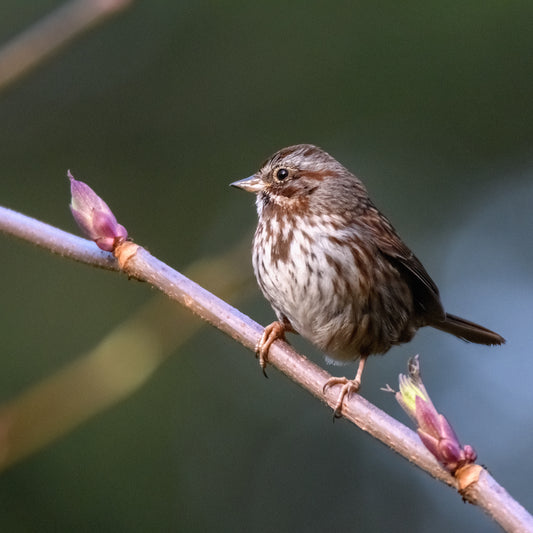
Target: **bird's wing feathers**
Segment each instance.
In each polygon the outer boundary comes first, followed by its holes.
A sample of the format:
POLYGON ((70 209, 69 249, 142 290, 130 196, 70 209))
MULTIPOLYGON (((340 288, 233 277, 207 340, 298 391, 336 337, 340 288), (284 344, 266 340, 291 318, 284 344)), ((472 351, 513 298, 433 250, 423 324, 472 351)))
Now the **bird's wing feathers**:
POLYGON ((444 318, 445 314, 440 299, 438 288, 422 264, 414 254, 403 242, 392 225, 376 208, 372 207, 368 215, 372 220, 365 224, 372 237, 378 249, 402 274, 412 290, 415 304, 424 314, 437 318, 444 318))

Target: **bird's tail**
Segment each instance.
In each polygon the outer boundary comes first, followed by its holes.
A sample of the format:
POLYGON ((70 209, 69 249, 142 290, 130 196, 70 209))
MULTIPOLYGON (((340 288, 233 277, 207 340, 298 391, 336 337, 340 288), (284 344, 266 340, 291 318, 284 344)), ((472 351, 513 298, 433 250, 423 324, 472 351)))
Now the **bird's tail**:
POLYGON ((487 345, 500 345, 506 342, 504 338, 498 334, 482 326, 457 316, 446 313, 444 320, 429 324, 433 327, 456 336, 464 341, 487 345))

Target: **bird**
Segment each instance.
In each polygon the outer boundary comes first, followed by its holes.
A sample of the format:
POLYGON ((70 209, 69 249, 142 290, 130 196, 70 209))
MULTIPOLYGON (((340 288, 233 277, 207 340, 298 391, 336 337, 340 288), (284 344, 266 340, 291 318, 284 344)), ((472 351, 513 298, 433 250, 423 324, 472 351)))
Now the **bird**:
POLYGON ((370 355, 386 353, 391 347, 410 341, 420 327, 429 326, 451 334, 465 341, 487 345, 500 345, 506 342, 502 336, 478 324, 446 312, 442 305, 438 288, 422 264, 402 240, 390 222, 373 203, 362 181, 324 150, 311 144, 298 144, 281 149, 268 158, 256 173, 230 185, 256 195, 258 222, 254 237, 252 259, 255 276, 262 292, 272 307, 278 319, 265 328, 256 349, 261 367, 265 372, 270 346, 278 339, 284 339, 287 332, 299 334, 324 352, 328 361, 344 363, 360 360, 355 378, 333 377, 325 383, 324 391, 336 385, 342 386, 333 412, 336 417, 342 416, 342 407, 346 397, 360 389, 365 362, 370 355))

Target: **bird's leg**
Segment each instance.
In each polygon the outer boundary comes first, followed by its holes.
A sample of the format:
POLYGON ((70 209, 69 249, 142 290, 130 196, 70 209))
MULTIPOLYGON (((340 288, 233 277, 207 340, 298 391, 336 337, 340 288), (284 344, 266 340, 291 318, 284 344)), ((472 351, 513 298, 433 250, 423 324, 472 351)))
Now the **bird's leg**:
POLYGON ((359 361, 358 369, 355 377, 352 381, 345 377, 331 377, 326 383, 323 388, 323 393, 329 388, 335 385, 342 385, 340 393, 334 409, 334 417, 339 419, 342 415, 342 408, 345 398, 350 396, 354 392, 358 392, 361 385, 362 377, 363 372, 367 357, 366 356, 362 356, 359 361))
POLYGON ((265 376, 268 377, 265 371, 268 360, 268 354, 270 347, 274 341, 281 339, 285 340, 285 332, 293 330, 292 329, 289 324, 281 321, 276 321, 266 326, 262 335, 256 347, 256 354, 259 359, 259 363, 265 376))

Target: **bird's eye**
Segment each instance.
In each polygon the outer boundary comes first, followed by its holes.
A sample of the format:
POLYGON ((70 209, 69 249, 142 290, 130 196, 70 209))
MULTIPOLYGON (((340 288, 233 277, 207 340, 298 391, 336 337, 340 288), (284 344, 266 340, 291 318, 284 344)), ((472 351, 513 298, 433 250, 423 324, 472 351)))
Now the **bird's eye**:
POLYGON ((285 179, 289 176, 289 171, 285 168, 281 168, 276 171, 276 177, 279 181, 283 181, 285 179))

